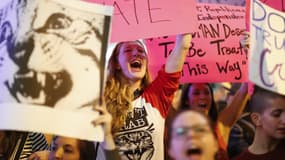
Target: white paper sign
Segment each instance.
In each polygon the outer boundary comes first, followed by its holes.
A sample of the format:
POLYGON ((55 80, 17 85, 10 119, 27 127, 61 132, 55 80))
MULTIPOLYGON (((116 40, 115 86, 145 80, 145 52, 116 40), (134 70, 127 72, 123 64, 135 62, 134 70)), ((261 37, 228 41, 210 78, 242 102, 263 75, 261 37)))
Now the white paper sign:
POLYGON ((259 86, 272 91, 285 95, 285 13, 275 10, 265 5, 261 2, 257 0, 252 0, 251 11, 251 20, 250 29, 251 35, 250 46, 251 50, 249 56, 250 54, 250 64, 249 79, 259 86))
POLYGON ((1 93, 0 102, 0 129, 32 131, 54 134, 73 137, 81 139, 103 141, 103 132, 101 127, 94 127, 90 122, 97 117, 98 113, 92 110, 93 105, 98 103, 102 90, 104 82, 104 75, 105 55, 107 47, 111 20, 111 16, 113 13, 113 7, 94 4, 81 1, 69 0, 40 0, 26 1, 10 0, 6 5, 2 5, 0 17, 0 24, 1 28, 0 33, 0 88, 1 93))

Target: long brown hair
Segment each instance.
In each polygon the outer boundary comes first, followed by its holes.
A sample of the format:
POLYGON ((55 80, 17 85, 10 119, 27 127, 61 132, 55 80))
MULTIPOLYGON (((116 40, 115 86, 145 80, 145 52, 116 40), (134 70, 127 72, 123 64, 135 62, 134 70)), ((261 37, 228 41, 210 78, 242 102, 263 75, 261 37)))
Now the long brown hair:
MULTIPOLYGON (((0 145, 0 152, 4 158, 4 159, 8 159, 11 158, 15 151, 16 151, 17 147, 16 148, 19 139, 23 138, 25 135, 25 133, 14 131, 0 131, 3 132, 3 137, 1 138, 0 145)), ((22 150, 18 151, 16 152, 22 152, 20 151, 22 150)))
MULTIPOLYGON (((208 114, 210 118, 213 123, 216 123, 218 118, 218 111, 216 103, 214 99, 214 95, 212 86, 208 83, 205 83, 203 84, 207 85, 210 91, 211 97, 212 97, 211 102, 211 106, 209 110, 209 112, 208 114)), ((194 83, 188 83, 187 85, 186 83, 183 89, 180 103, 179 109, 186 110, 184 109, 188 110, 187 109, 191 108, 190 104, 188 104, 188 93, 194 83)))
MULTIPOLYGON (((121 127, 123 127, 125 121, 128 113, 132 110, 132 101, 134 98, 134 96, 130 89, 128 80, 123 74, 121 70, 117 67, 119 63, 118 62, 118 58, 120 50, 120 49, 125 42, 119 42, 115 47, 109 60, 108 65, 108 72, 106 84, 104 92, 104 96, 107 108, 110 113, 113 117, 112 126, 112 131, 113 133, 118 131, 121 127)), ((142 89, 146 87, 150 82, 150 75, 147 66, 146 74, 142 80, 142 89)), ((137 42, 144 47, 145 46, 139 41, 135 41, 137 42)))
MULTIPOLYGON (((97 156, 97 151, 95 147, 95 143, 92 141, 83 140, 79 139, 76 139, 76 142, 77 146, 76 146, 79 151, 80 156, 80 160, 95 160, 97 156)), ((59 138, 64 138, 66 137, 54 135, 52 139, 51 146, 51 153, 53 153, 48 156, 50 156, 49 159, 56 159, 56 153, 57 147, 56 140, 59 138)))
POLYGON ((80 160, 92 160, 96 159, 97 155, 94 142, 93 141, 81 140, 78 139, 77 141, 79 150, 80 152, 80 160))

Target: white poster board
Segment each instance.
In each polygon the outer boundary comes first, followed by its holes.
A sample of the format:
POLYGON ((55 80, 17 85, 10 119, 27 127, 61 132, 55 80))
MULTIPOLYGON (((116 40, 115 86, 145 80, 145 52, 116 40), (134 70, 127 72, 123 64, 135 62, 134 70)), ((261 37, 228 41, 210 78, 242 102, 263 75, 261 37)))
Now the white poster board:
POLYGON ((81 139, 103 141, 103 132, 101 127, 94 127, 90 122, 96 118, 98 113, 92 110, 93 106, 97 104, 101 95, 104 82, 104 75, 105 57, 109 36, 109 30, 113 11, 113 7, 94 4, 81 1, 71 0, 41 0, 27 1, 9 0, 0 10, 0 24, 1 28, 0 45, 0 88, 1 92, 0 103, 0 129, 10 130, 33 131, 67 136, 81 139))
POLYGON ((249 79, 259 86, 272 91, 285 95, 285 31, 285 13, 275 10, 269 7, 261 2, 257 0, 252 0, 251 5, 251 17, 250 32, 251 36, 250 43, 250 58, 249 79))

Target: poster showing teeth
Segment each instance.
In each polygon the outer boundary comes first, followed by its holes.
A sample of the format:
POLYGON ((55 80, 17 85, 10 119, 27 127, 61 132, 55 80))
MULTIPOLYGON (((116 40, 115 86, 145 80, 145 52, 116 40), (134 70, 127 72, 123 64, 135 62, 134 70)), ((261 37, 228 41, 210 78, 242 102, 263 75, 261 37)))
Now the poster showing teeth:
POLYGON ((98 114, 91 108, 98 103, 104 83, 105 54, 109 38, 109 32, 113 7, 109 6, 102 6, 97 4, 74 0, 1 0, 0 9, 0 119, 0 130, 15 130, 40 132, 52 134, 68 136, 82 139, 99 141, 103 140, 103 133, 101 127, 94 127, 91 123, 98 114))

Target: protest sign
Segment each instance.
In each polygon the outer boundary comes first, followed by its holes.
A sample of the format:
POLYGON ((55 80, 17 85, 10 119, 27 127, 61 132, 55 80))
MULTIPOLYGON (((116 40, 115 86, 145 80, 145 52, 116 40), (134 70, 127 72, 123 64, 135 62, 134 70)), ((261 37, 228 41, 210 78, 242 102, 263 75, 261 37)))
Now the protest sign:
POLYGON ((83 139, 101 141, 103 140, 103 132, 101 127, 94 127, 90 122, 96 118, 98 113, 92 110, 94 104, 97 104, 102 93, 102 89, 104 82, 104 76, 105 54, 107 46, 111 17, 113 11, 113 7, 94 4, 81 1, 43 0, 27 1, 9 0, 0 9, 0 34, 0 88, 1 92, 0 103, 0 129, 42 132, 72 137, 83 139))
MULTIPOLYGON (((267 5, 268 5, 268 6, 283 12, 285 11, 285 0, 261 0, 261 2, 267 5)), ((250 10, 251 6, 250 8, 251 4, 251 0, 246 0, 246 24, 247 22, 246 26, 247 24, 246 28, 249 29, 250 13, 249 13, 251 9, 250 10)))
POLYGON ((174 35, 178 33, 184 33, 188 32, 197 28, 196 10, 189 9, 196 5, 195 0, 151 0, 139 0, 141 1, 133 0, 128 1, 124 0, 86 0, 86 1, 103 4, 112 5, 114 8, 114 15, 112 20, 111 39, 112 42, 126 41, 130 40, 134 40, 142 38, 148 38, 169 35, 174 35))
POLYGON ((246 0, 197 0, 197 2, 204 3, 211 3, 222 4, 226 4, 238 6, 245 6, 246 0))
POLYGON ((250 66, 249 79, 258 85, 269 90, 285 95, 285 44, 285 13, 273 9, 269 7, 260 1, 256 0, 251 1, 251 15, 250 32, 251 36, 250 43, 250 66))
POLYGON ((285 10, 285 0, 261 0, 261 2, 262 2, 270 7, 271 7, 280 11, 284 12, 285 10))
MULTIPOLYGON (((196 7, 194 5, 192 10, 197 9, 198 29, 192 31, 193 37, 182 72, 182 82, 223 82, 227 81, 232 82, 242 82, 247 80, 247 55, 243 50, 239 42, 241 35, 245 27, 244 19, 245 21, 245 11, 244 7, 238 7, 229 5, 198 3, 196 7)), ((169 37, 164 37, 148 39, 145 41, 149 50, 149 64, 151 69, 152 77, 156 76, 157 72, 167 58, 174 46, 175 38, 167 36, 169 37)))

